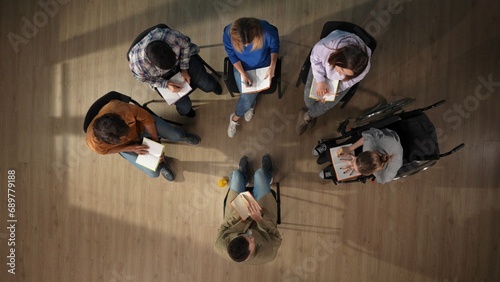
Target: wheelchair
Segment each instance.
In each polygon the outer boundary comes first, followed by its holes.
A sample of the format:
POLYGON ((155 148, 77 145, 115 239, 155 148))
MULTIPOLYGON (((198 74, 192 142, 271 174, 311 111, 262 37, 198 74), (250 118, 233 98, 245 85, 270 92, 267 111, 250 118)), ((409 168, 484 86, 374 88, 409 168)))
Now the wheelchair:
MULTIPOLYGON (((446 153, 440 153, 436 131, 434 126, 425 113, 425 111, 439 106, 445 103, 445 99, 429 106, 413 110, 407 112, 403 109, 416 100, 411 98, 407 98, 394 102, 373 108, 353 121, 355 127, 348 129, 347 126, 352 120, 347 120, 342 122, 337 130, 342 135, 338 137, 322 139, 318 140, 318 145, 325 144, 328 149, 326 152, 327 156, 323 155, 318 158, 318 164, 324 163, 330 160, 329 149, 335 147, 355 142, 362 137, 361 133, 371 128, 387 128, 393 130, 399 135, 401 144, 403 148, 403 164, 394 179, 395 180, 401 179, 428 169, 436 163, 439 159, 450 155, 463 148, 466 144, 462 143, 446 153)), ((335 185, 353 182, 359 182, 366 183, 366 181, 375 179, 374 175, 366 176, 362 175, 350 180, 338 181, 334 173, 330 178, 335 185)))

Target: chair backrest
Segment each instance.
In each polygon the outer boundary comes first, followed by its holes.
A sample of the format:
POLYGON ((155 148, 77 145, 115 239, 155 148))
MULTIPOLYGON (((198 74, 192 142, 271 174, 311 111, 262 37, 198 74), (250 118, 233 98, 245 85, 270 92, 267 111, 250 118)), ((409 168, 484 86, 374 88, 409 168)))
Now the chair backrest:
POLYGON ((114 100, 120 100, 120 101, 128 103, 132 101, 131 97, 125 95, 114 91, 111 91, 106 94, 94 102, 89 109, 85 117, 83 126, 83 130, 86 134, 88 127, 97 114, 98 114, 102 107, 103 107, 111 101, 114 100))
POLYGON ((377 44, 376 40, 367 32, 362 28, 354 23, 338 21, 329 21, 324 24, 321 34, 320 39, 325 37, 335 30, 341 30, 347 32, 352 33, 360 37, 366 45, 370 48, 373 53, 376 48, 377 44))
POLYGON ((153 30, 157 28, 170 28, 165 24, 159 24, 145 30, 138 35, 133 42, 129 48, 127 52, 127 60, 130 60, 129 55, 132 48, 139 42, 148 34, 153 30))

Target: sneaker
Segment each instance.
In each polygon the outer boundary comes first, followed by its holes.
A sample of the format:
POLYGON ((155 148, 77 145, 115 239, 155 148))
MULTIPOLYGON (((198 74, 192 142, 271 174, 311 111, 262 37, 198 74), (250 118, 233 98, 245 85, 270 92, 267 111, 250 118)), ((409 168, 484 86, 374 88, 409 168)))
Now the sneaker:
POLYGON ((299 112, 298 117, 298 121, 296 127, 296 132, 298 135, 302 135, 306 130, 308 127, 308 125, 311 121, 311 119, 306 119, 307 110, 306 108, 302 108, 299 112))
POLYGON ((315 126, 316 122, 316 118, 311 118, 310 121, 307 126, 307 129, 311 129, 315 126))
POLYGON ((248 184, 250 179, 249 168, 249 160, 247 156, 243 156, 240 160, 239 162, 238 169, 244 176, 244 177, 246 184, 248 184))
POLYGON ((252 119, 254 115, 254 108, 250 108, 246 113, 245 111, 244 118, 246 122, 250 122, 252 119))
POLYGON ((228 136, 231 138, 233 138, 235 136, 236 132, 236 126, 239 125, 238 123, 233 121, 233 119, 232 119, 235 114, 234 113, 230 115, 230 120, 229 125, 227 131, 228 136))
POLYGON ((333 167, 332 165, 328 165, 324 170, 319 173, 320 178, 325 179, 333 179, 334 177, 333 167))
POLYGON ((272 160, 270 155, 269 154, 265 154, 262 158, 262 169, 270 173, 272 173, 272 160))
POLYGON ((175 174, 173 170, 168 166, 166 164, 162 164, 161 166, 160 173, 167 181, 172 182, 175 180, 175 174))
MULTIPOLYGON (((273 170, 272 164, 272 160, 270 155, 269 154, 265 154, 262 158, 262 169, 272 175, 272 168, 273 170)), ((270 182, 271 185, 273 182, 273 177, 271 177, 270 182)))
POLYGON ((327 146, 325 145, 327 144, 322 143, 318 145, 312 150, 313 157, 314 156, 318 157, 319 156, 328 150, 327 146))
POLYGON ((216 88, 212 91, 217 95, 221 95, 222 93, 222 89, 221 85, 217 82, 216 83, 216 88))
POLYGON ((196 116, 196 112, 192 109, 186 114, 184 115, 190 118, 194 118, 196 116))
POLYGON ((201 139, 197 134, 189 132, 186 132, 184 137, 179 140, 180 143, 183 143, 195 146, 199 144, 201 140, 201 139))

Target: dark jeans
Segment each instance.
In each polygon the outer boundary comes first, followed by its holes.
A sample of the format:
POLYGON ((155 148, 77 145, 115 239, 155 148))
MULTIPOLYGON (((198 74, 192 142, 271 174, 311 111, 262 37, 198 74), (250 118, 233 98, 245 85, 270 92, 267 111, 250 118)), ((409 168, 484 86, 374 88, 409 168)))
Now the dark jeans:
MULTIPOLYGON (((192 79, 190 84, 194 91, 197 87, 198 88, 207 93, 214 91, 218 83, 212 75, 207 72, 202 62, 198 58, 198 56, 191 56, 190 59, 188 73, 192 79)), ((192 108, 192 104, 191 100, 188 94, 175 103, 178 113, 182 115, 189 113, 192 108)), ((162 76, 166 79, 168 79, 174 75, 179 71, 178 67, 174 70, 162 76)))

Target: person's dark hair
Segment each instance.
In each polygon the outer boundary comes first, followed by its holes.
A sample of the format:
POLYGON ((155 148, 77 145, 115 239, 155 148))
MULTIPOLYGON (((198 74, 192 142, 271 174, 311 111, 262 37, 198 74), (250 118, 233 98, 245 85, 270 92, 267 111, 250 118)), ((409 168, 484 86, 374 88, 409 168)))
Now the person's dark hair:
POLYGON ((346 76, 346 80, 356 77, 362 73, 368 65, 369 59, 367 53, 358 47, 353 45, 349 45, 336 50, 329 55, 328 62, 331 67, 339 66, 340 67, 354 71, 352 76, 346 76))
POLYGON ((365 175, 370 175, 377 171, 382 170, 392 157, 390 155, 381 153, 376 151, 365 151, 361 153, 356 157, 356 165, 360 174, 365 175))
POLYGON ((242 52, 245 44, 253 43, 252 51, 262 48, 264 40, 264 32, 259 20, 255 18, 238 18, 231 26, 230 31, 231 41, 233 46, 238 52, 242 52))
POLYGON ((176 54, 172 49, 166 42, 157 40, 149 43, 146 48, 146 55, 147 57, 153 65, 163 70, 169 70, 176 66, 177 59, 176 54))
POLYGON ((250 255, 249 244, 248 240, 243 236, 239 236, 235 238, 228 244, 227 251, 229 255, 234 261, 239 262, 245 261, 249 256, 250 255))
POLYGON ((96 137, 101 141, 105 143, 114 145, 120 143, 121 137, 126 136, 130 132, 130 128, 121 117, 121 116, 115 113, 108 113, 101 116, 94 121, 93 128, 93 132, 96 137))

